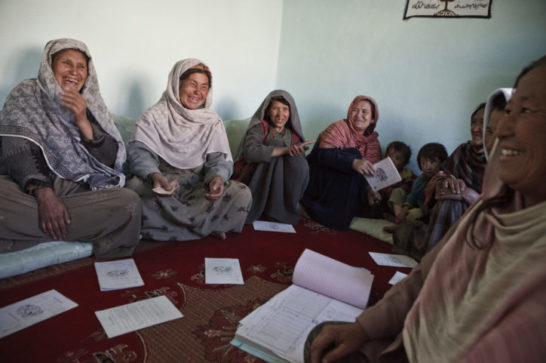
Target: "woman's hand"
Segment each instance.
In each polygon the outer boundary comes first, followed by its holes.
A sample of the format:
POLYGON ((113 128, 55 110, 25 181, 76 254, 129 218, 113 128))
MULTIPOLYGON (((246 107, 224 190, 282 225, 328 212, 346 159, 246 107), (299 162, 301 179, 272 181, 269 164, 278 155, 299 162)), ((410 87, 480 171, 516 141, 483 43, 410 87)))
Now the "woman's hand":
POLYGON ((91 125, 87 117, 86 109, 86 101, 80 93, 73 89, 67 89, 62 92, 61 97, 62 105, 72 111, 74 115, 76 124, 79 128, 81 133, 85 139, 89 140, 93 140, 93 133, 91 125))
POLYGON ((153 188, 157 188, 160 187, 166 190, 166 191, 170 191, 171 187, 171 186, 168 181, 167 178, 159 173, 153 173, 150 178, 151 178, 153 186, 153 188))
POLYGON ((152 173, 150 177, 153 185, 153 190, 157 195, 162 196, 170 196, 177 190, 179 186, 177 182, 169 183, 168 179, 159 173, 152 173))
POLYGON ((367 160, 363 159, 354 159, 352 166, 354 170, 362 175, 369 176, 369 177, 375 175, 375 171, 373 167, 373 164, 367 160))
POLYGON ((61 199, 57 197, 52 188, 48 187, 40 187, 34 192, 38 203, 38 209, 40 228, 46 233, 56 240, 64 238, 67 232, 67 225, 71 223, 70 216, 67 208, 61 199))
POLYGON ((351 353, 358 351, 368 339, 366 334, 357 322, 353 323, 326 326, 314 340, 310 350, 312 363, 325 363, 337 361, 351 353))
POLYGON ((218 199, 223 195, 224 189, 224 183, 223 179, 219 176, 216 176, 210 181, 209 186, 209 193, 205 194, 206 198, 213 201, 218 199))
POLYGON ((305 155, 305 153, 309 148, 308 144, 309 145, 315 142, 314 140, 309 140, 298 144, 294 144, 290 146, 288 152, 290 156, 301 156, 305 155))

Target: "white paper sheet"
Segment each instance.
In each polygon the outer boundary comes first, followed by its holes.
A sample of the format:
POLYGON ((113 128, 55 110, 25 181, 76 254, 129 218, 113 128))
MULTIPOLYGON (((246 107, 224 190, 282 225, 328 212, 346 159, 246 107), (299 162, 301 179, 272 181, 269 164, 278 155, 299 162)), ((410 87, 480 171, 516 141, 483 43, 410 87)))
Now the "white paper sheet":
POLYGON ((292 233, 296 233, 294 227, 290 224, 281 223, 264 221, 254 221, 253 223, 253 227, 255 230, 275 232, 292 233))
POLYGON ((244 282, 240 266, 238 259, 226 258, 205 258, 205 284, 230 284, 243 285, 244 282))
POLYGON ((166 296, 162 295, 157 297, 139 301, 105 310, 97 311, 95 313, 104 330, 109 338, 115 337, 123 334, 183 317, 182 313, 178 310, 166 296))
POLYGON ((384 159, 373 165, 376 173, 373 177, 365 177, 373 191, 377 191, 401 181, 401 177, 390 157, 384 159))
POLYGON ((95 267, 101 291, 107 291, 141 286, 145 285, 143 281, 133 258, 127 259, 103 262, 95 262, 95 267))
POLYGON ((417 262, 413 259, 408 256, 396 254, 389 254, 383 253, 369 252, 370 255, 378 265, 384 266, 401 267, 407 267, 412 268, 416 266, 417 262))
POLYGON ((169 184, 169 189, 167 190, 160 186, 157 187, 152 189, 153 192, 159 195, 165 196, 169 196, 174 194, 178 189, 179 185, 177 180, 175 180, 170 183, 169 184))
POLYGON ((389 284, 394 285, 399 282, 403 279, 408 276, 408 275, 399 271, 396 271, 392 278, 390 279, 389 284))
POLYGON ((78 304, 67 298, 55 290, 50 290, 45 292, 4 307, 0 309, 0 338, 4 337, 11 334, 57 315, 78 306, 78 304))

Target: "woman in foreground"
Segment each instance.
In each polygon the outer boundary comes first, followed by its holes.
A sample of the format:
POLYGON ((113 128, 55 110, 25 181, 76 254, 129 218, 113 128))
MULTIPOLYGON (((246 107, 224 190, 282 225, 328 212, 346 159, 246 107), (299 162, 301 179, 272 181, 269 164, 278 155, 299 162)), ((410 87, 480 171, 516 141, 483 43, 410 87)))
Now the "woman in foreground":
POLYGON ((523 69, 516 81, 514 94, 506 107, 506 115, 499 123, 496 135, 498 139, 485 174, 482 194, 478 200, 411 273, 408 277, 389 290, 383 299, 363 312, 354 323, 335 325, 320 325, 310 335, 305 359, 315 362, 353 361, 370 362, 484 362, 542 362, 546 354, 545 336, 546 304, 546 193, 543 180, 546 172, 546 56, 523 69))
POLYGON ((166 90, 158 103, 147 110, 139 119, 129 147, 130 168, 137 177, 132 179, 128 186, 141 195, 143 206, 142 234, 144 238, 161 241, 180 241, 197 239, 211 235, 222 239, 226 239, 226 232, 241 232, 251 203, 251 193, 244 184, 229 179, 233 170, 233 162, 224 125, 218 114, 209 108, 212 102, 212 76, 208 67, 198 59, 189 58, 176 63, 170 73, 166 90))

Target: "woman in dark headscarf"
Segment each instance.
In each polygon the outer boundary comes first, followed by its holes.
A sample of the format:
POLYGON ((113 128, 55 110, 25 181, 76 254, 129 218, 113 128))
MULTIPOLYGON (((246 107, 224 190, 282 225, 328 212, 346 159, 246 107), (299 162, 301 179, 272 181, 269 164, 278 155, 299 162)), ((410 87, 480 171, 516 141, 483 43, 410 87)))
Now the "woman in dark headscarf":
POLYGON ((233 162, 224 125, 218 114, 209 108, 212 102, 212 76, 208 67, 198 59, 189 58, 175 63, 169 75, 167 88, 160 100, 139 118, 129 149, 130 168, 137 177, 130 181, 129 186, 141 194, 143 205, 142 235, 146 238, 162 241, 179 241, 197 239, 211 235, 222 239, 226 239, 226 232, 241 232, 251 201, 251 193, 245 185, 229 179, 233 169, 233 162))
POLYGON ((377 104, 373 98, 366 96, 357 96, 351 103, 346 118, 333 123, 319 135, 318 141, 308 158, 310 169, 310 181, 301 203, 311 218, 326 226, 341 230, 349 228, 353 216, 366 216, 369 212, 368 185, 363 175, 374 175, 373 164, 381 160, 381 151, 378 135, 375 129, 379 115, 377 104))
POLYGON ((255 113, 251 120, 239 149, 239 157, 236 164, 233 178, 247 184, 252 192, 253 204, 246 221, 250 223, 261 217, 267 217, 285 223, 296 224, 299 219, 297 205, 307 185, 309 177, 309 170, 304 154, 307 146, 314 141, 304 141, 298 113, 294 99, 288 92, 281 90, 271 91, 255 113))
POLYGON ((29 247, 37 243, 54 239, 93 242, 95 255, 99 257, 129 256, 138 242, 141 214, 140 202, 137 195, 129 190, 119 188, 124 185, 125 179, 122 169, 126 156, 124 144, 100 94, 97 77, 89 50, 84 43, 71 39, 60 39, 47 42, 37 78, 23 81, 8 96, 0 117, 1 154, 0 179, 0 227, 1 234, 0 249, 6 251, 29 247))

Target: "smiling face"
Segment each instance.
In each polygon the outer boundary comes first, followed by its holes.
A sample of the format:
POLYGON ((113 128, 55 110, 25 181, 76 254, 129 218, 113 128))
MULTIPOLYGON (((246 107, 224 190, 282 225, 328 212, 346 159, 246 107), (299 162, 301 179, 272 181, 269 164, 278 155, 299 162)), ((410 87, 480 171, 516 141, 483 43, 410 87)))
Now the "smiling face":
POLYGON ((86 56, 80 51, 72 49, 67 49, 57 53, 53 56, 52 69, 57 82, 63 90, 74 90, 79 92, 85 83, 88 73, 88 64, 86 56))
POLYGON ((478 147, 483 147, 483 123, 485 107, 482 107, 472 115, 471 120, 471 145, 478 147))
POLYGON ((542 65, 523 76, 519 81, 514 94, 506 107, 506 116, 500 120, 496 135, 499 139, 500 159, 500 170, 499 178, 513 189, 522 193, 528 207, 529 206, 546 200, 546 190, 544 183, 546 171, 546 65, 542 65))
POLYGON ((359 132, 363 133, 372 122, 372 107, 369 101, 362 100, 357 103, 352 109, 349 115, 349 121, 353 127, 355 129, 359 132))
POLYGON ((210 87, 208 78, 205 74, 201 73, 193 73, 183 80, 180 85, 179 92, 179 96, 181 104, 188 109, 194 110, 200 107, 205 103, 210 87))
POLYGON ((290 107, 277 100, 272 100, 267 109, 268 118, 271 125, 277 132, 283 132, 286 124, 290 117, 290 107))

